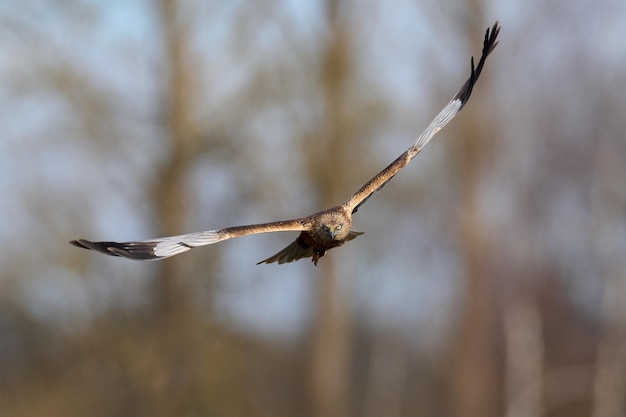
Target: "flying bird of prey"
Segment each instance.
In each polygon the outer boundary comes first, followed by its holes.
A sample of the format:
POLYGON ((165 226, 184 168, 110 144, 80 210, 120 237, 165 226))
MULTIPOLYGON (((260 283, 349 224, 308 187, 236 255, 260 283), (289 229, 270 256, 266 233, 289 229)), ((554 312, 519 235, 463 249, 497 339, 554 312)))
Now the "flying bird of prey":
POLYGON ((151 260, 167 258, 187 251, 193 248, 253 234, 289 231, 300 231, 299 235, 295 241, 274 255, 258 263, 276 263, 280 264, 311 257, 315 265, 327 250, 340 246, 363 233, 351 230, 352 215, 371 197, 374 192, 378 191, 414 158, 431 139, 437 133, 458 113, 467 102, 483 68, 486 59, 498 44, 496 40, 500 29, 497 21, 485 34, 481 58, 476 67, 472 56, 470 76, 457 93, 440 112, 411 146, 394 161, 364 185, 343 204, 302 218, 259 224, 230 227, 175 236, 130 242, 94 242, 83 239, 73 240, 69 244, 114 256, 118 256, 138 260, 151 260))

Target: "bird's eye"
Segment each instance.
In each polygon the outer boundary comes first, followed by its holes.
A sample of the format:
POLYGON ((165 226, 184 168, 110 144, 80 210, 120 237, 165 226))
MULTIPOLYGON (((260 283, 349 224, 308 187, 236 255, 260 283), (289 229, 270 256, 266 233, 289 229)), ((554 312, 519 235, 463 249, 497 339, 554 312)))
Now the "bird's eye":
POLYGON ((336 226, 336 230, 340 230, 342 228, 342 224, 339 224, 336 226))
POLYGON ((324 225, 323 228, 325 231, 329 231, 330 230, 328 226, 326 225, 324 225))

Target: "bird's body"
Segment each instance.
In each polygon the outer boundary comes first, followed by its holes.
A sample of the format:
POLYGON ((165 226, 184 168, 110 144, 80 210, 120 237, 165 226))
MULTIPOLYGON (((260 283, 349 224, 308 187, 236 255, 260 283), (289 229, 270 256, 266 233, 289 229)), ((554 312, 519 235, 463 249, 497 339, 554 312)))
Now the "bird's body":
POLYGON ((312 257, 312 261, 317 265, 318 260, 323 256, 327 250, 343 245, 347 241, 352 240, 363 233, 350 230, 352 221, 351 217, 351 213, 342 206, 338 206, 312 215, 304 219, 306 224, 310 224, 309 229, 301 232, 295 242, 276 254, 258 263, 267 263, 278 262, 279 264, 296 260, 308 257, 312 257))
POLYGON ((259 263, 269 263, 276 262, 280 264, 310 257, 315 264, 330 249, 340 246, 362 234, 351 230, 352 216, 374 193, 378 191, 415 157, 434 135, 440 131, 461 109, 468 101, 474 86, 482 70, 486 58, 497 45, 496 40, 500 29, 497 22, 487 31, 484 38, 482 56, 476 68, 472 57, 471 64, 471 75, 454 97, 440 112, 411 146, 388 166, 364 185, 343 204, 302 218, 268 223, 238 226, 155 239, 131 242, 93 242, 85 239, 71 240, 72 245, 101 252, 113 256, 120 256, 138 260, 162 259, 187 251, 192 248, 216 243, 221 241, 253 234, 283 231, 301 231, 295 241, 281 251, 259 263))

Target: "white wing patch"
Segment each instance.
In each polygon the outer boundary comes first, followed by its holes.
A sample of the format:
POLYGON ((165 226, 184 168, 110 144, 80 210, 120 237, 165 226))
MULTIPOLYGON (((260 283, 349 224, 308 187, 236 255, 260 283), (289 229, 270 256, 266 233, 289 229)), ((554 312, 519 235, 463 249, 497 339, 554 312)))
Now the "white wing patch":
POLYGON ((145 241, 147 243, 154 243, 155 245, 153 249, 154 256, 161 258, 173 256, 187 251, 195 247, 213 244, 225 239, 225 237, 221 237, 218 231, 211 230, 164 238, 145 241))
POLYGON ((174 236, 147 240, 126 242, 117 242, 109 241, 95 242, 83 239, 71 240, 70 244, 82 248, 96 251, 113 256, 118 256, 141 261, 154 260, 170 257, 187 251, 198 246, 209 245, 230 238, 229 234, 217 230, 213 230, 174 236))
POLYGON ((413 145, 413 149, 418 152, 444 127, 453 119, 460 110, 463 105, 461 99, 454 99, 449 102, 431 122, 429 125, 418 138, 413 145))

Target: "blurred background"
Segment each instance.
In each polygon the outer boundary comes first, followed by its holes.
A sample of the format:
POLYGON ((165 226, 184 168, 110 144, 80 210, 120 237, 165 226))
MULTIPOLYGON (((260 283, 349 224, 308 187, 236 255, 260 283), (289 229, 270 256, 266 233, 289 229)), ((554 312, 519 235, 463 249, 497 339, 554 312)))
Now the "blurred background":
POLYGON ((344 1, 44 0, 4 0, 0 5, 0 344, 0 416, 294 416, 623 417, 626 413, 626 130, 626 3, 615 0, 344 1), (251 236, 192 251, 161 262, 142 263, 90 253, 67 245, 69 239, 132 240, 303 216, 340 203, 405 150, 463 83, 470 71, 470 56, 480 57, 484 31, 498 19, 502 25, 500 44, 488 61, 467 108, 404 170, 354 217, 353 227, 366 235, 327 254, 316 268, 307 260, 285 265, 254 265, 294 240, 296 233, 251 236))

